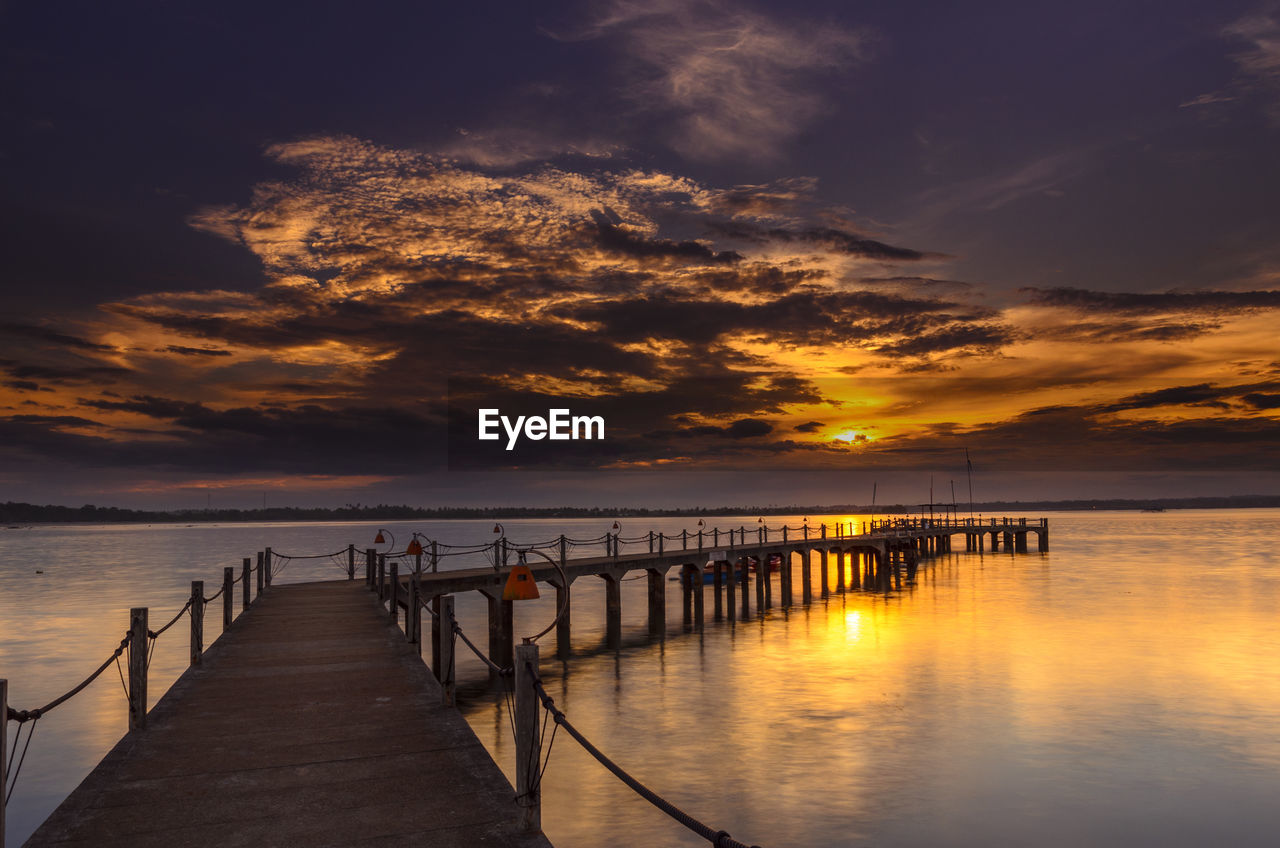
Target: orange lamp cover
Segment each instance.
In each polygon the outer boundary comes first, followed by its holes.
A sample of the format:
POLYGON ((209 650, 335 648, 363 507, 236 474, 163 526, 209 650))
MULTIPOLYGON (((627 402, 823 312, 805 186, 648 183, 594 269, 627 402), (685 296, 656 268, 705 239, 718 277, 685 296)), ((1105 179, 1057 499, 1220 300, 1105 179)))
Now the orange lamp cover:
POLYGON ((410 555, 423 554, 423 548, 420 542, 416 539, 411 540, 407 546, 406 553, 410 555))
POLYGON ((518 564, 513 567, 507 578, 503 591, 502 600, 523 600, 536 599, 540 597, 539 591, 530 568, 526 565, 518 564))
POLYGON ((376 536, 374 540, 375 544, 382 544, 386 541, 382 532, 380 530, 376 536))

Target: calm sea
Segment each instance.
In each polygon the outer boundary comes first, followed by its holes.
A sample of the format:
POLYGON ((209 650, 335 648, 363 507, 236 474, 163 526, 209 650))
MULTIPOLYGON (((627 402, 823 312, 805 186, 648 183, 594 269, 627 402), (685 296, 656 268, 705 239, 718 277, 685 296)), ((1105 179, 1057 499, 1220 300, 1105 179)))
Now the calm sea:
MULTIPOLYGON (((623 646, 605 647, 603 584, 588 577, 573 584, 573 658, 561 664, 547 636, 542 671, 552 697, 587 736, 653 789, 716 828, 759 846, 1275 845, 1280 826, 1280 510, 1051 513, 1052 552, 1023 554, 957 552, 926 562, 915 585, 887 594, 850 590, 803 605, 769 610, 742 620, 710 620, 700 633, 685 630, 676 586, 671 585, 666 639, 648 637, 645 580, 623 583, 623 646)), ((194 578, 216 589, 223 568, 267 546, 292 555, 370 546, 377 524, 330 524, 51 526, 0 530, 0 676, 9 680, 14 707, 37 707, 77 682, 108 655, 125 630, 130 606, 150 606, 153 628, 182 606, 194 578)), ((40 722, 8 810, 8 845, 19 845, 126 731, 125 699, 114 668, 40 722)), ((561 733, 553 746, 544 785, 543 828, 557 847, 706 845, 635 795, 561 733)), ((505 708, 478 661, 460 656, 461 710, 510 778, 514 760, 505 708)), ((505 521, 507 536, 517 541, 600 536, 612 521, 505 521)), ((153 702, 186 666, 186 621, 160 639, 151 665, 153 702)), ((491 521, 385 524, 402 544, 413 530, 456 542, 491 542, 491 521)), ((279 582, 343 577, 337 563, 325 559, 290 561, 279 582)), ((532 633, 551 621, 553 597, 517 605, 516 634, 532 633)), ((484 607, 475 597, 458 601, 460 623, 482 645, 486 638, 484 607)), ((626 520, 622 535, 693 528, 689 520, 626 520)), ((216 637, 222 615, 215 605, 206 618, 206 644, 216 637)), ((756 526, 754 517, 716 520, 720 526, 756 526)))

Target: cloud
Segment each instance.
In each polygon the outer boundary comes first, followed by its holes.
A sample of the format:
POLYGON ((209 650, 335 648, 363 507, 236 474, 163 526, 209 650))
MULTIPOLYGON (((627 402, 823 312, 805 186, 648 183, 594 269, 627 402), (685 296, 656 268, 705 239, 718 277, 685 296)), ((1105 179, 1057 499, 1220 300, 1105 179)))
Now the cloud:
POLYGON ((616 0, 602 5, 596 18, 577 29, 552 34, 563 40, 607 39, 617 45, 628 72, 623 91, 642 113, 661 116, 671 128, 667 141, 676 151, 694 159, 765 158, 777 156, 783 145, 834 105, 812 85, 816 79, 836 74, 870 57, 876 38, 867 30, 855 30, 833 23, 784 20, 715 0, 659 0, 655 2, 616 0))
MULTIPOLYGON (((194 224, 257 257, 267 283, 257 291, 166 291, 104 304, 84 332, 26 325, 0 339, 15 351, 0 363, 11 397, 0 435, 6 459, 173 473, 381 476, 455 468, 830 467, 856 454, 862 466, 924 467, 964 438, 996 448, 996 437, 1047 434, 1045 421, 1095 434, 1112 455, 1134 460, 1117 434, 1140 441, 1172 427, 1171 416, 1231 419, 1227 432, 1260 433, 1271 406, 1271 331, 1258 329, 1277 300, 1275 291, 1114 293, 1065 288, 1023 290, 1028 301, 1005 309, 985 302, 980 285, 912 273, 925 261, 948 261, 926 247, 884 241, 816 205, 814 183, 806 179, 723 187, 616 159, 488 167, 344 137, 316 137, 275 145, 269 152, 290 178, 260 184, 244 206, 203 209, 194 224), (532 444, 517 455, 487 450, 474 439, 474 411, 479 405, 527 415, 565 406, 607 419, 610 437, 600 443, 532 444), (1259 383, 1219 386, 1221 360, 1254 362, 1259 383), (822 438, 836 422, 875 437, 852 446, 822 438), (949 423, 920 424, 945 392, 949 423), (1194 336, 1197 346, 1166 343, 1194 336)), ((1226 444, 1210 452, 1227 466, 1241 462, 1226 444)), ((1009 451, 1010 462, 1031 462, 1031 446, 1009 451)))
POLYGON ((1273 11, 1260 9, 1236 20, 1223 29, 1223 36, 1242 46, 1230 55, 1237 67, 1237 87, 1262 99, 1264 110, 1273 124, 1280 125, 1280 24, 1273 11))
POLYGON ((76 348, 95 351, 113 351, 113 346, 92 342, 77 336, 68 335, 47 327, 9 322, 0 322, 0 333, 32 340, 51 343, 76 348))
POLYGON ((1246 312, 1280 307, 1280 291, 1171 291, 1160 293, 1105 292, 1066 287, 1045 289, 1028 287, 1019 289, 1021 293, 1030 294, 1030 302, 1041 305, 1070 308, 1084 312, 1120 313, 1130 315, 1151 315, 1175 312, 1185 312, 1214 315, 1246 312))

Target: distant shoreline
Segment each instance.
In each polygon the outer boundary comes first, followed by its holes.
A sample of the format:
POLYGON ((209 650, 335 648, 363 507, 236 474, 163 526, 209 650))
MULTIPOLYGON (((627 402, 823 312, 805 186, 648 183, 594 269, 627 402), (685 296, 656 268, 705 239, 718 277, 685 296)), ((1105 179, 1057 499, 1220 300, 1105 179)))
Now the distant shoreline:
MULTIPOLYGON (((374 521, 543 518, 549 519, 699 517, 741 515, 806 515, 874 514, 887 515, 928 513, 928 506, 893 504, 874 506, 863 504, 803 505, 764 507, 747 505, 681 509, 584 507, 447 507, 425 508, 404 505, 350 506, 339 508, 303 508, 285 507, 247 510, 219 509, 160 511, 136 510, 94 506, 72 507, 9 502, 0 505, 0 527, 27 524, 66 523, 225 523, 279 521, 374 521)), ((989 515, 994 513, 1021 514, 1036 512, 1097 510, 1110 511, 1264 508, 1280 508, 1280 495, 1248 495, 1240 496, 1193 498, 1066 500, 1049 501, 1002 501, 974 503, 971 511, 989 515)), ((967 516, 971 509, 968 503, 954 505, 956 515, 967 516)), ((951 513, 951 504, 933 504, 934 514, 951 513)))

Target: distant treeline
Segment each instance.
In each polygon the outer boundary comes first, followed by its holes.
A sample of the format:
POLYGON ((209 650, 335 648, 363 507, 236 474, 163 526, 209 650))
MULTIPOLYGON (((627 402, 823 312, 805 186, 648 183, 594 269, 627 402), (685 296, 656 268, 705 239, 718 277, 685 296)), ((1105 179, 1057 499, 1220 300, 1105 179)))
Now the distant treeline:
MULTIPOLYGON (((746 505, 683 509, 586 507, 443 507, 429 508, 382 504, 374 505, 349 504, 339 508, 208 509, 165 511, 134 510, 90 505, 75 507, 9 502, 0 505, 0 524, 7 525, 46 522, 143 522, 156 523, 366 520, 370 521, 452 519, 588 518, 755 515, 900 514, 927 512, 927 507, 900 504, 875 506, 861 504, 762 506, 746 505)), ((1021 515, 1054 510, 1118 510, 1248 508, 1280 507, 1280 496, 1252 495, 1225 497, 1035 501, 1001 501, 973 504, 974 513, 1021 515)), ((951 505, 934 504, 933 513, 950 513, 951 505)), ((969 504, 954 507, 960 516, 969 514, 969 504)))

